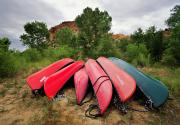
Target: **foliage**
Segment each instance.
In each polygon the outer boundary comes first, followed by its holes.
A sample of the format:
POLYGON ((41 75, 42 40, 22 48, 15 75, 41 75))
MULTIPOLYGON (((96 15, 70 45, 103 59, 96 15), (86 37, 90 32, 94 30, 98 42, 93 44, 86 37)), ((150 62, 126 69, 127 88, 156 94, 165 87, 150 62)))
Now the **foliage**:
POLYGON ((166 49, 163 55, 162 60, 161 59, 162 64, 169 66, 175 66, 176 64, 176 60, 170 48, 169 48, 167 49, 166 49))
POLYGON ((99 42, 98 46, 93 49, 93 52, 89 52, 94 55, 91 56, 95 58, 96 58, 100 56, 110 57, 111 56, 119 57, 120 56, 118 51, 115 45, 115 41, 113 41, 112 37, 109 35, 107 35, 105 36, 100 39, 99 38, 98 44, 99 42))
POLYGON ((26 45, 31 48, 36 48, 38 49, 47 48, 48 45, 49 33, 48 29, 45 23, 36 21, 32 22, 30 22, 26 24, 25 23, 24 29, 26 33, 20 36, 20 38, 24 45, 26 45))
POLYGON ((136 65, 144 66, 148 66, 150 63, 150 58, 149 53, 145 45, 143 44, 135 45, 137 44, 129 44, 127 47, 126 54, 128 61, 129 61, 136 65))
POLYGON ((15 57, 12 53, 5 51, 0 50, 0 61, 1 59, 0 64, 0 78, 5 77, 9 77, 14 75, 18 72, 20 65, 19 59, 18 61, 16 57, 16 55, 15 57))
POLYGON ((180 46, 180 23, 172 30, 172 34, 169 42, 169 46, 168 50, 171 51, 169 53, 176 59, 177 65, 180 65, 180 52, 179 54, 180 46))
POLYGON ((92 10, 92 9, 88 7, 84 9, 82 14, 78 16, 77 16, 75 20, 78 27, 80 31, 79 38, 79 40, 78 40, 84 49, 84 51, 87 51, 95 47, 98 43, 99 39, 100 39, 105 35, 103 34, 107 34, 111 27, 111 21, 112 19, 106 11, 101 12, 97 7, 95 10, 92 10))
POLYGON ((60 30, 56 33, 56 42, 60 44, 61 45, 69 45, 70 47, 74 47, 74 48, 78 46, 77 43, 77 37, 75 33, 69 28, 66 27, 60 30))
POLYGON ((157 31, 155 26, 150 26, 152 27, 149 27, 146 31, 145 33, 142 29, 139 29, 132 34, 131 37, 132 41, 138 45, 141 44, 145 44, 147 48, 150 53, 151 57, 154 61, 160 61, 162 57, 163 53, 164 49, 165 51, 165 46, 166 42, 165 44, 163 36, 163 31, 159 30, 160 31, 157 31))
POLYGON ((5 37, 4 38, 0 38, 0 50, 7 51, 8 51, 10 43, 11 43, 9 39, 5 37))
POLYGON ((180 22, 180 5, 176 5, 171 11, 171 13, 170 17, 166 20, 166 24, 171 28, 175 28, 180 22))
POLYGON ((115 45, 119 50, 120 51, 125 52, 128 45, 129 44, 133 42, 132 40, 126 39, 121 39, 119 40, 115 40, 114 43, 115 41, 115 45))
POLYGON ((137 31, 136 31, 131 35, 131 39, 136 43, 138 44, 143 43, 144 43, 144 33, 142 29, 140 28, 138 28, 137 31))
POLYGON ((24 58, 28 61, 33 62, 39 61, 42 57, 41 52, 39 51, 35 48, 30 48, 32 49, 28 49, 25 51, 23 53, 24 58))

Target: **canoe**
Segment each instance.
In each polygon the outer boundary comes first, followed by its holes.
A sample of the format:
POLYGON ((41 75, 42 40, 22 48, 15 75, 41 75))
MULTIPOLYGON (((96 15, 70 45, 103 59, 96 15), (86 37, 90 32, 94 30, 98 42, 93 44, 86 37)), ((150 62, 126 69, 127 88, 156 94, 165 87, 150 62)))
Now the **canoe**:
POLYGON ((133 66, 126 62, 120 59, 114 57, 110 57, 109 59, 120 68, 124 70, 132 76, 136 81, 137 86, 147 98, 149 102, 151 102, 153 107, 157 108, 166 102, 167 99, 169 94, 168 91, 167 87, 160 81, 148 75, 143 73, 133 66))
POLYGON ((77 104, 81 105, 79 104, 81 104, 83 99, 84 99, 88 86, 88 76, 85 68, 80 69, 78 72, 75 73, 74 78, 74 82, 76 94, 77 104))
POLYGON ((112 97, 112 86, 111 81, 110 81, 108 76, 107 75, 96 61, 92 59, 87 59, 89 60, 85 63, 85 67, 88 75, 91 81, 92 87, 93 85, 94 92, 96 96, 98 103, 98 104, 100 110, 100 114, 104 114, 104 113, 108 107, 111 101, 112 97))
POLYGON ((49 76, 44 82, 45 82, 44 85, 44 90, 46 95, 49 99, 53 99, 56 95, 62 88, 65 84, 74 74, 76 72, 84 66, 84 62, 82 61, 77 61, 68 66, 64 68, 49 76))
POLYGON ((136 89, 136 82, 133 77, 132 77, 127 73, 123 70, 118 67, 114 64, 108 59, 104 57, 99 57, 97 60, 97 61, 108 75, 109 76, 116 91, 121 102, 125 102, 130 98, 131 98, 134 93, 136 89))
POLYGON ((27 82, 27 83, 31 89, 32 91, 41 89, 43 87, 44 81, 46 78, 60 69, 61 69, 71 63, 73 63, 74 60, 73 60, 69 58, 65 58, 63 59, 62 59, 53 63, 37 72, 32 74, 33 75, 28 76, 26 80, 27 82))

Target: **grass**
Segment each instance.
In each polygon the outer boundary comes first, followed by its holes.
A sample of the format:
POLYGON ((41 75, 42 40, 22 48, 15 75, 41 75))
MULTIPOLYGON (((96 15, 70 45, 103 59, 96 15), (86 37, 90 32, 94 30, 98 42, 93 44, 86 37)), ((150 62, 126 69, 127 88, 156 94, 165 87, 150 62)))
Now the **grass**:
POLYGON ((180 76, 179 78, 180 74, 180 68, 174 69, 166 67, 159 66, 161 67, 145 67, 141 69, 143 71, 161 81, 168 87, 170 94, 176 96, 177 99, 180 99, 180 76))

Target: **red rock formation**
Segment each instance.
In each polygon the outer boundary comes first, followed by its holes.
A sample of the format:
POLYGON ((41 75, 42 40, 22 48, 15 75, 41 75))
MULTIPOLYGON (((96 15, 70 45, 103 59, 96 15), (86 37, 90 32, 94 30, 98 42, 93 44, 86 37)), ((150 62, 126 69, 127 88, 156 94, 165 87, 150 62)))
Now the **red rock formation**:
POLYGON ((129 38, 129 36, 122 34, 112 34, 112 38, 115 39, 122 39, 129 38))
MULTIPOLYGON (((66 22, 62 22, 62 23, 51 28, 50 27, 49 33, 50 31, 50 39, 51 41, 55 39, 55 34, 61 29, 67 27, 71 29, 71 30, 75 32, 79 32, 79 29, 76 24, 75 21, 64 21, 66 22)), ((129 36, 122 34, 112 34, 112 38, 114 39, 118 39, 129 38, 129 36)))
POLYGON ((75 32, 79 32, 79 30, 75 22, 76 21, 66 21, 64 22, 63 22, 60 24, 50 28, 49 33, 50 31, 50 40, 54 40, 56 32, 57 32, 61 29, 67 27, 71 29, 71 30, 75 32))

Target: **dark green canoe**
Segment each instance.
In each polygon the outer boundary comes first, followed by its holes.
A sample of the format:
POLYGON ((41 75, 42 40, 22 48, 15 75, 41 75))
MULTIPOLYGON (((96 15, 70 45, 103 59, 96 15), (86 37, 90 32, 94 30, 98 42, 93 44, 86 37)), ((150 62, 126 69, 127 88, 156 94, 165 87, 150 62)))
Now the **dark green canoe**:
POLYGON ((110 60, 119 67, 124 70, 133 77, 136 81, 137 86, 152 103, 153 105, 153 107, 157 108, 163 104, 164 104, 168 97, 168 90, 166 86, 161 82, 158 80, 153 78, 148 75, 143 73, 133 66, 126 62, 120 59, 113 57, 109 57, 110 60))

